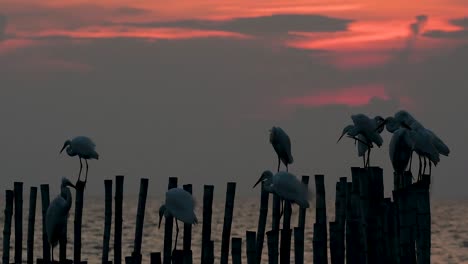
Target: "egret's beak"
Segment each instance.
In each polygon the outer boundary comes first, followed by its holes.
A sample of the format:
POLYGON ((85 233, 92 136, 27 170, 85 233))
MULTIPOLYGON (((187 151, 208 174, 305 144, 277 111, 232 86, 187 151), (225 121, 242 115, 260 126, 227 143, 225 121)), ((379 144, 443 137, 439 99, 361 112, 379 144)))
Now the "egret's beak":
POLYGON ((75 189, 76 189, 76 186, 73 184, 72 183, 68 183, 67 185, 75 189))
POLYGON ((159 220, 158 230, 159 229, 160 229, 161 224, 162 220, 162 217, 164 216, 160 215, 159 220))
POLYGON ((339 138, 337 141, 337 144, 339 142, 346 133, 343 133, 339 138))
POLYGON ((255 188, 263 179, 263 174, 254 185, 253 188, 255 188))
POLYGON ((60 152, 61 154, 65 148, 69 145, 69 142, 67 142, 69 141, 65 142, 60 152))

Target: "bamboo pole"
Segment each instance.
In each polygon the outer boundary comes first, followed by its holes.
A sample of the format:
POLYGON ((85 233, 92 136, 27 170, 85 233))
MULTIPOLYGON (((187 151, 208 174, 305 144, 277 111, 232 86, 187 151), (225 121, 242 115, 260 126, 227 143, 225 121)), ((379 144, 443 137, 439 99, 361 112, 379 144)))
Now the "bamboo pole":
POLYGON ((28 224, 28 228, 27 249, 27 263, 29 264, 33 264, 34 262, 34 234, 36 206, 37 192, 37 187, 31 187, 30 190, 29 209, 28 224))
MULTIPOLYGON (((173 225, 173 216, 169 216, 165 218, 164 241, 164 248, 163 263, 166 264, 170 264, 171 262, 172 243, 173 225)), ((169 190, 173 188, 177 188, 177 177, 169 177, 168 187, 168 191, 169 190)))
POLYGON ((43 251, 43 255, 42 260, 46 263, 50 263, 50 247, 47 236, 46 227, 46 213, 50 202, 49 191, 49 185, 47 184, 41 184, 40 187, 41 191, 42 213, 42 233, 43 251))
POLYGON ((82 181, 79 180, 76 185, 75 213, 74 228, 74 263, 81 263, 81 247, 82 249, 81 243, 81 239, 82 218, 84 199, 84 191, 86 183, 82 181))
POLYGON ((226 197, 225 208, 224 221, 222 235, 221 247, 221 251, 220 264, 227 264, 229 255, 229 240, 231 232, 232 220, 234 205, 235 196, 236 184, 235 182, 228 182, 227 185, 226 197))
POLYGON ((108 264, 109 247, 110 243, 111 224, 112 220, 112 180, 104 180, 105 190, 105 215, 104 232, 103 239, 102 260, 102 264, 108 264))
POLYGON ((3 254, 2 259, 3 259, 2 263, 5 264, 9 264, 10 256, 10 245, 11 227, 13 211, 14 195, 14 191, 12 190, 6 190, 5 193, 5 207, 4 216, 5 214, 4 220, 3 241, 3 254))
POLYGON ((135 264, 141 264, 141 258, 142 260, 141 251, 141 247, 143 234, 143 230, 145 211, 146 201, 147 197, 148 185, 149 180, 146 178, 142 178, 140 181, 140 187, 138 205, 137 209, 136 226, 135 231, 134 250, 132 254, 133 262, 135 264))
POLYGON ((242 254, 241 256, 242 248, 242 238, 232 237, 232 247, 231 245, 232 263, 235 264, 241 264, 242 262, 242 254))
POLYGON ((266 233, 267 237, 268 253, 268 263, 271 264, 278 264, 278 239, 279 241, 278 234, 279 234, 277 230, 271 230, 267 232, 266 233))
POLYGON ((268 214, 269 192, 266 191, 262 183, 261 185, 261 189, 260 210, 258 224, 256 243, 256 248, 257 260, 256 262, 260 264, 261 262, 263 246, 265 234, 266 227, 266 223, 268 214))
POLYGON ((250 264, 256 264, 257 259, 256 252, 256 232, 252 231, 246 231, 246 247, 247 263, 250 264))
POLYGON ((122 218, 123 210, 123 196, 124 176, 118 175, 116 178, 115 202, 114 231, 114 264, 122 264, 122 234, 123 216, 122 218))
POLYGON ((22 264, 22 242, 23 228, 22 224, 23 218, 23 182, 14 182, 14 203, 15 209, 14 207, 15 230, 15 254, 14 258, 16 264, 22 264))
POLYGON ((314 225, 313 243, 314 261, 316 264, 320 263, 324 264, 328 263, 327 252, 327 228, 326 205, 326 200, 324 180, 324 175, 315 175, 316 195, 316 222, 314 225))
POLYGON ((294 244, 295 260, 295 264, 304 264, 304 228, 300 227, 295 227, 294 230, 294 244))
POLYGON ((211 247, 212 249, 214 245, 211 245, 211 233, 212 211, 213 196, 214 190, 214 185, 204 185, 203 207, 203 211, 202 234, 202 246, 201 255, 202 263, 208 263, 204 261, 210 261, 209 257, 207 254, 211 247))
POLYGON ((281 231, 280 252, 280 263, 283 264, 289 264, 290 262, 291 240, 291 231, 290 227, 291 217, 292 212, 291 203, 288 201, 284 201, 283 223, 283 227, 281 231))

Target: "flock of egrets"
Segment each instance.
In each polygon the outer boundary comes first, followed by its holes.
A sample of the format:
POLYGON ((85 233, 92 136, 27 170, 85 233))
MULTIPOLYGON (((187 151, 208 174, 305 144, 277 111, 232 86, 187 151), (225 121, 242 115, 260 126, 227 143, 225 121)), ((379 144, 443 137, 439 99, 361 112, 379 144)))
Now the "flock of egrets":
MULTIPOLYGON (((393 117, 383 118, 379 115, 372 119, 363 114, 351 115, 353 125, 346 126, 338 141, 345 135, 355 140, 358 145, 358 156, 363 158, 364 167, 369 167, 370 153, 374 145, 381 147, 383 143, 381 135, 385 127, 393 135, 389 147, 390 158, 394 169, 398 175, 402 175, 408 167, 410 172, 413 151, 419 156, 419 164, 418 181, 425 172, 428 159, 429 161, 429 175, 431 171, 431 164, 437 165, 440 160, 440 154, 447 156, 451 150, 432 131, 426 128, 406 111, 398 111, 393 117), (425 162, 422 170, 422 158, 425 162)), ((69 187, 75 188, 80 182, 83 187, 86 182, 88 173, 88 159, 98 159, 99 155, 95 150, 95 145, 92 140, 83 136, 65 142, 61 152, 65 149, 69 156, 78 156, 80 161, 80 170, 76 186, 66 178, 62 178, 60 194, 51 202, 46 215, 46 229, 49 242, 51 246, 53 260, 53 249, 58 243, 59 239, 65 231, 69 211, 71 207, 72 199, 69 187), (80 181, 82 169, 82 158, 86 164, 86 174, 84 182, 80 181)), ((293 163, 290 138, 284 130, 279 127, 272 127, 269 139, 278 157, 278 166, 275 174, 268 170, 264 171, 253 187, 261 183, 266 191, 278 195, 282 202, 283 209, 285 200, 304 208, 308 208, 310 193, 306 185, 299 181, 296 176, 288 172, 288 165, 293 163), (285 165, 287 171, 280 171, 281 162, 285 165)), ((194 201, 191 194, 181 188, 174 188, 166 191, 165 203, 159 208, 159 228, 163 217, 173 216, 176 221, 176 247, 179 230, 177 220, 187 224, 196 224, 198 220, 194 212, 194 201)))

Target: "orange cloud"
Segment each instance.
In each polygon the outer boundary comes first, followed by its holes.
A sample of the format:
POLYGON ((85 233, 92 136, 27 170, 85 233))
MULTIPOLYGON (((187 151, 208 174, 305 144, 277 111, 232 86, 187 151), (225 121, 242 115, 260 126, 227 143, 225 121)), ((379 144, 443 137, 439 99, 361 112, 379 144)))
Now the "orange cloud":
POLYGON ((311 95, 307 96, 287 98, 281 101, 282 104, 291 105, 313 106, 315 107, 329 105, 345 105, 354 107, 359 106, 367 105, 372 98, 378 98, 384 100, 389 100, 390 98, 383 85, 366 85, 364 86, 357 86, 331 91, 324 91, 311 95))

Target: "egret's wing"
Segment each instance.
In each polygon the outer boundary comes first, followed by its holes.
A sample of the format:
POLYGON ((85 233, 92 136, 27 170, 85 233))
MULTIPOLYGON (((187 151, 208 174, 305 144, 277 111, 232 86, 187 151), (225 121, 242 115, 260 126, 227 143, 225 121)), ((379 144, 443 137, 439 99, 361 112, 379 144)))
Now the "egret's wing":
POLYGON ((309 192, 305 184, 299 181, 295 176, 290 173, 286 172, 278 172, 273 179, 273 187, 275 192, 282 198, 288 200, 293 201, 299 204, 304 207, 308 207, 309 192))
MULTIPOLYGON (((364 155, 368 150, 368 146, 363 143, 360 141, 358 141, 358 156, 360 157, 364 156, 364 155)), ((370 145, 371 144, 373 144, 367 140, 363 135, 359 134, 357 137, 358 139, 363 141, 370 145)))
POLYGON ((402 174, 408 165, 412 151, 412 147, 411 140, 409 137, 408 130, 404 128, 400 128, 394 132, 389 145, 389 152, 391 161, 395 172, 402 174))
POLYGON ((166 193, 166 204, 165 202, 166 207, 173 216, 185 223, 193 223, 196 221, 196 217, 194 213, 194 201, 191 194, 186 191, 182 189, 178 188, 173 188, 166 193))
POLYGON ((68 216, 68 212, 65 208, 67 207, 66 201, 59 195, 51 202, 47 210, 46 215, 46 231, 49 243, 53 244, 53 245, 57 243, 66 225, 67 220, 68 216))
POLYGON ((74 152, 80 155, 83 155, 91 157, 95 157, 98 155, 95 151, 95 146, 96 146, 93 141, 89 138, 84 136, 79 136, 74 138, 71 142, 71 146, 74 152))
POLYGON ((282 161, 286 164, 290 164, 293 162, 293 158, 291 152, 291 142, 289 137, 284 130, 279 127, 275 127, 273 133, 274 131, 274 134, 272 138, 270 138, 270 142, 271 142, 276 152, 279 156, 282 161))
POLYGON ((432 142, 433 144, 440 154, 447 156, 449 155, 450 151, 449 147, 438 137, 435 133, 428 129, 426 129, 428 134, 429 133, 432 137, 432 142))
POLYGON ((420 129, 415 131, 411 130, 410 133, 411 138, 414 142, 414 148, 417 153, 426 156, 436 165, 440 160, 439 152, 438 151, 435 147, 432 142, 432 137, 429 133, 428 134, 426 129, 420 129))

